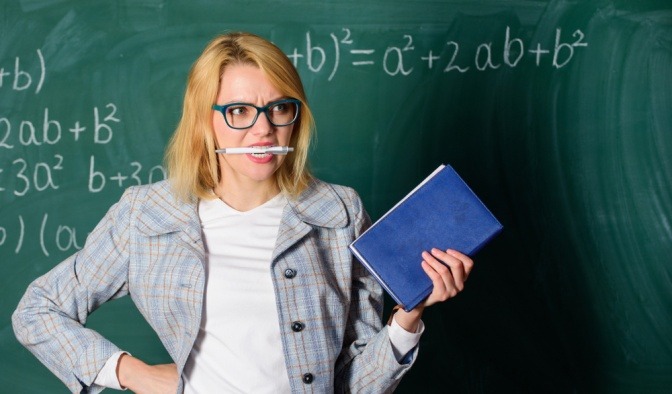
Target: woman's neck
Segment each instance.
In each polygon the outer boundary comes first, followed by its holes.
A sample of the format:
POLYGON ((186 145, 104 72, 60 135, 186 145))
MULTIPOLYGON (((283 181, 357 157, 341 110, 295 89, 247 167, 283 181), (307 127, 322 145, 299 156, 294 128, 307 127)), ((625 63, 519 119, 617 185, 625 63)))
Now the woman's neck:
POLYGON ((254 183, 231 185, 221 181, 214 191, 218 198, 237 211, 244 212, 255 208, 267 202, 280 193, 280 189, 275 182, 254 183))

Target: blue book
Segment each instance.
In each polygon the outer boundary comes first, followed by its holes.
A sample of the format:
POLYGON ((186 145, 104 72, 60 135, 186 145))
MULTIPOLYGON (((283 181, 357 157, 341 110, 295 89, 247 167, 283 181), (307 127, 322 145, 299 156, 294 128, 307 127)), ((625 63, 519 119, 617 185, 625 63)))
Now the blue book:
POLYGON ((421 267, 421 253, 435 247, 443 250, 454 249, 468 255, 472 256, 502 230, 502 226, 450 165, 442 165, 348 246, 362 264, 370 271, 393 299, 407 311, 413 309, 431 293, 433 285, 430 279, 421 267))

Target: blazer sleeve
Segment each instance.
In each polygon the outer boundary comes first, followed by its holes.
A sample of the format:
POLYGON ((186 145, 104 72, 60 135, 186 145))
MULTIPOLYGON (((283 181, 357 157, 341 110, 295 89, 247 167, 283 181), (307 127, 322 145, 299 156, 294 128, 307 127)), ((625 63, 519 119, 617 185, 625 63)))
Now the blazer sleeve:
POLYGON ((12 317, 13 329, 18 340, 30 351, 73 392, 98 392, 104 388, 93 384, 95 378, 109 357, 119 349, 98 333, 85 327, 88 315, 106 301, 128 294, 127 279, 128 275, 130 216, 133 190, 127 190, 119 202, 111 208, 89 236, 82 249, 30 284, 12 317))
MULTIPOLYGON (((392 392, 399 383, 402 377, 411 367, 417 355, 418 347, 412 350, 408 364, 400 364, 395 357, 389 337, 388 326, 382 324, 382 316, 384 295, 382 288, 375 279, 351 253, 352 263, 352 279, 351 302, 344 337, 343 349, 336 363, 335 392, 380 393, 392 392)), ((354 214, 354 239, 371 225, 370 218, 363 208, 361 200, 354 191, 350 206, 354 214)))

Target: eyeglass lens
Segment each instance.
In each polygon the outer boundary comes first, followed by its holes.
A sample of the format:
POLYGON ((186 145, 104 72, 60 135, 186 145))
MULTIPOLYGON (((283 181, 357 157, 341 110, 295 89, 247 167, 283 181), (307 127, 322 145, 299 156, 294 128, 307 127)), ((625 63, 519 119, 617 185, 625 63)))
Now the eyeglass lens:
POLYGON ((256 121, 260 112, 264 112, 272 125, 277 126, 284 126, 293 123, 296 119, 298 112, 298 104, 293 102, 277 102, 263 108, 258 108, 252 105, 244 104, 238 104, 230 106, 226 108, 225 117, 227 123, 230 127, 239 129, 251 127, 256 121))

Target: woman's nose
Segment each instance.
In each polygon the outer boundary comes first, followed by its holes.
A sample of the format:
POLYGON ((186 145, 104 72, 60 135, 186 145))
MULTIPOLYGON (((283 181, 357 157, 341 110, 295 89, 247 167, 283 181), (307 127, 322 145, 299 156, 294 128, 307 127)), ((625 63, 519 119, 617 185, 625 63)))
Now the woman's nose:
POLYGON ((259 114, 256 121, 248 131, 255 135, 267 135, 272 133, 275 129, 273 125, 270 122, 266 113, 264 112, 259 114))

